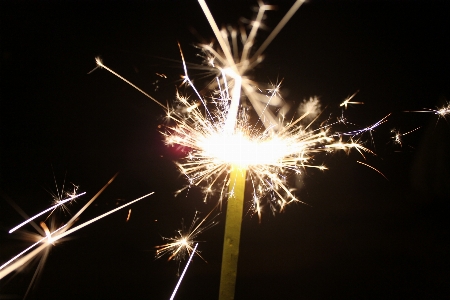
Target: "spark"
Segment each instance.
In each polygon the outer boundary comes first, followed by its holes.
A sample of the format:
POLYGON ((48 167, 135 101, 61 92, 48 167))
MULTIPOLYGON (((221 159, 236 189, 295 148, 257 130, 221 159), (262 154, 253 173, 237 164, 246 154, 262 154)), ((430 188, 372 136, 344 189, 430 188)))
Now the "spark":
POLYGON ((371 125, 367 127, 360 129, 348 132, 340 133, 340 134, 354 137, 360 135, 365 134, 363 133, 369 132, 371 142, 375 149, 375 144, 372 132, 379 126, 382 124, 387 122, 387 118, 392 114, 390 113, 378 121, 371 125))
POLYGON ((58 202, 58 203, 45 210, 26 220, 13 228, 8 232, 11 233, 15 231, 25 225, 37 218, 48 212, 53 210, 59 206, 64 205, 66 202, 71 201, 85 194, 85 192, 75 195, 70 195, 69 198, 59 201, 58 202))
POLYGON ((364 102, 353 102, 349 101, 351 100, 355 97, 358 92, 358 91, 356 92, 352 95, 345 99, 340 105, 340 107, 344 106, 345 108, 346 110, 348 105, 349 104, 364 104, 364 102))
POLYGON ((438 115, 438 119, 447 117, 447 115, 450 115, 450 102, 445 103, 442 107, 434 109, 424 108, 424 110, 422 111, 404 111, 407 112, 416 112, 433 113, 437 115, 438 115))
POLYGON ((448 103, 441 108, 440 108, 436 110, 435 109, 435 114, 439 115, 440 117, 444 117, 444 118, 448 115, 450 114, 450 102, 448 103))
POLYGON ((158 101, 147 93, 120 75, 109 68, 103 64, 103 62, 100 57, 96 57, 95 60, 97 65, 94 69, 87 73, 89 74, 99 68, 103 68, 110 72, 127 83, 132 86, 137 90, 139 91, 147 97, 164 108, 165 106, 158 101))
MULTIPOLYGON (((43 237, 36 242, 31 245, 13 257, 2 265, 0 267, 0 271, 10 264, 12 262, 19 258, 29 251, 34 248, 38 245, 44 243, 47 238, 53 234, 57 233, 57 232, 65 227, 65 226, 66 225, 62 226, 56 230, 43 237)), ((7 274, 6 274, 2 276, 0 272, 0 279, 7 274)))
POLYGON ((47 241, 49 243, 50 243, 54 245, 54 241, 48 228, 44 222, 41 222, 40 225, 43 229, 46 235, 47 241))
POLYGON ((170 241, 163 245, 155 246, 156 250, 155 258, 158 259, 169 254, 168 261, 173 260, 180 262, 185 259, 186 255, 190 255, 195 252, 196 254, 203 259, 193 245, 200 241, 195 240, 200 234, 214 226, 218 223, 215 219, 217 215, 212 218, 207 222, 208 217, 212 214, 212 210, 205 218, 201 219, 198 216, 198 212, 195 213, 193 220, 190 226, 186 229, 184 224, 184 220, 182 220, 182 228, 177 231, 177 235, 171 238, 163 237, 162 236, 163 240, 170 241))
POLYGON ((305 121, 311 121, 321 113, 321 107, 320 100, 316 97, 311 97, 311 98, 307 100, 305 99, 299 106, 298 111, 300 115, 302 115, 306 114, 305 119, 305 121))
POLYGON ((422 127, 419 127, 402 134, 400 131, 396 129, 392 129, 391 132, 392 133, 393 133, 392 139, 394 143, 400 145, 401 148, 402 146, 402 136, 404 136, 417 130, 421 128, 422 127))
MULTIPOLYGON (((56 192, 52 192, 51 190, 48 191, 49 193, 53 198, 53 203, 54 205, 59 204, 67 197, 73 197, 77 195, 77 192, 79 188, 80 187, 76 185, 72 183, 71 183, 73 188, 72 190, 68 189, 66 191, 65 186, 66 182, 66 178, 64 178, 61 188, 59 188, 59 186, 55 176, 54 171, 53 172, 53 177, 56 189, 56 192)), ((65 212, 70 213, 68 207, 67 207, 64 202, 62 205, 58 206, 61 210, 65 213, 65 212)), ((47 220, 56 210, 56 206, 47 217, 47 220)), ((70 201, 69 203, 71 204, 76 201, 70 201)), ((74 199, 75 200, 76 196, 74 199)))
POLYGON ((131 214, 131 209, 129 209, 128 214, 126 220, 126 222, 128 222, 130 218, 131 214))
POLYGON ((381 175, 387 180, 389 179, 381 172, 377 169, 370 165, 362 162, 360 161, 356 161, 359 163, 369 168, 370 168, 375 171, 381 175))

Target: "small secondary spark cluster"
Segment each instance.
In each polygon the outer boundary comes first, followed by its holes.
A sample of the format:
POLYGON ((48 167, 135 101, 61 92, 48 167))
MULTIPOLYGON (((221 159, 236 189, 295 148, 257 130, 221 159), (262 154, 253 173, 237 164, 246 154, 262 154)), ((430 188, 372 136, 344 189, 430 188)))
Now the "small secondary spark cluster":
POLYGON ((166 255, 169 255, 168 260, 174 260, 180 262, 186 258, 186 256, 190 256, 192 252, 194 252, 201 257, 198 251, 195 251, 194 245, 201 241, 195 240, 198 236, 218 223, 215 219, 217 215, 208 220, 209 216, 212 212, 202 219, 198 217, 199 212, 196 212, 191 224, 188 228, 185 227, 184 220, 182 222, 182 228, 177 231, 177 235, 174 237, 162 237, 162 239, 169 242, 163 245, 156 246, 156 259, 160 258, 166 255))
MULTIPOLYGON (((127 203, 81 224, 73 226, 80 216, 106 188, 110 185, 117 175, 111 178, 105 186, 80 209, 77 213, 72 216, 68 222, 58 227, 52 222, 49 228, 44 220, 40 222, 41 228, 34 226, 43 237, 35 240, 37 241, 22 251, 0 266, 0 279, 15 271, 25 264, 29 262, 38 255, 43 255, 30 285, 30 287, 42 268, 48 255, 51 245, 55 245, 55 243, 70 234, 104 217, 147 197, 153 194, 152 192, 148 194, 127 203)), ((75 199, 85 194, 85 193, 74 194, 70 193, 69 198, 59 202, 53 206, 30 218, 28 218, 22 223, 10 230, 11 233, 29 223, 34 224, 34 220, 48 212, 52 213, 57 207, 75 199)))

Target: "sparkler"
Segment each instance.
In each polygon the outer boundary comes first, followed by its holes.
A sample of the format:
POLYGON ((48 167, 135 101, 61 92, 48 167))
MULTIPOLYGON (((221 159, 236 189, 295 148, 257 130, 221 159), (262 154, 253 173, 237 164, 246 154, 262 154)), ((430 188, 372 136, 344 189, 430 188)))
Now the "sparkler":
MULTIPOLYGON (((279 94, 281 82, 272 89, 262 89, 245 74, 262 61, 262 53, 304 1, 298 0, 257 50, 253 52, 256 34, 261 27, 264 13, 274 7, 260 3, 257 15, 248 34, 243 28, 239 33, 234 29, 225 29, 219 30, 204 0, 199 0, 200 5, 216 37, 219 47, 209 44, 200 45, 202 56, 207 64, 217 75, 208 87, 210 95, 205 97, 200 94, 190 79, 181 47, 180 52, 184 71, 183 82, 192 89, 197 97, 197 102, 176 93, 176 106, 164 106, 158 101, 104 65, 101 60, 96 59, 97 67, 103 68, 128 83, 162 107, 166 112, 165 118, 169 123, 163 133, 166 144, 170 146, 176 145, 189 149, 187 156, 177 164, 182 174, 186 176, 190 185, 198 186, 205 183, 205 202, 212 193, 219 192, 219 204, 228 195, 228 202, 222 268, 220 299, 229 299, 234 297, 234 287, 236 275, 245 186, 247 178, 252 183, 252 208, 260 219, 265 199, 273 212, 283 210, 286 205, 293 202, 301 202, 294 194, 288 183, 289 174, 303 174, 307 168, 327 169, 325 165, 314 163, 316 154, 322 152, 328 153, 338 150, 348 151, 355 149, 364 156, 363 152, 375 154, 370 150, 362 145, 354 138, 366 132, 371 133, 378 126, 386 122, 388 115, 369 127, 344 133, 333 132, 332 128, 336 123, 311 128, 318 117, 318 100, 313 97, 315 110, 308 106, 297 119, 285 120, 286 106, 279 94), (241 105, 241 101, 248 100, 258 117, 256 122, 251 120, 251 114, 247 106, 241 105)), ((168 259, 176 258, 182 249, 192 251, 192 244, 187 243, 180 234, 179 238, 171 239, 171 243, 159 247, 160 254, 167 252, 173 253, 168 259)), ((362 102, 350 102, 356 93, 340 104, 346 108, 348 104, 362 104, 362 102)), ((364 163, 360 163, 372 168, 381 174, 378 170, 364 163)))

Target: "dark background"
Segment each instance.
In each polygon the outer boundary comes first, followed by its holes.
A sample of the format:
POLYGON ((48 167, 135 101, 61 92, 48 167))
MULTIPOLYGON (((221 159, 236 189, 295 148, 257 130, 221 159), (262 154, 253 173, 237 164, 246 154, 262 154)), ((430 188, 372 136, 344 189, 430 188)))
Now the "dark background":
MULTIPOLYGON (((261 83, 284 78, 282 94, 295 107, 303 99, 317 94, 327 108, 324 118, 340 116, 339 103, 359 89, 356 100, 366 104, 349 107, 345 115, 363 128, 392 113, 390 120, 373 131, 374 145, 367 134, 362 139, 378 156, 367 156, 367 162, 382 172, 388 179, 355 162, 363 159, 356 153, 318 157, 331 169, 324 172, 309 171, 298 196, 309 205, 295 204, 274 217, 266 210, 259 225, 257 216, 244 216, 236 291, 236 299, 443 299, 450 294, 449 175, 450 126, 446 120, 431 113, 406 113, 405 110, 435 109, 450 98, 450 5, 445 1, 312 1, 304 4, 266 51, 265 61, 250 75, 261 83), (420 130, 404 136, 402 147, 392 144, 390 129, 406 132, 420 126, 420 130)), ((9 198, 31 216, 50 205, 51 197, 47 190, 55 190, 54 175, 60 185, 65 180, 76 184, 88 194, 71 208, 75 212, 119 170, 118 178, 81 217, 81 222, 152 191, 154 195, 132 206, 131 220, 125 222, 128 209, 115 213, 71 235, 71 239, 53 247, 41 276, 29 295, 29 299, 168 299, 176 283, 177 263, 154 259, 154 246, 162 244, 161 236, 173 236, 182 219, 189 225, 197 209, 206 215, 216 202, 204 204, 199 190, 193 189, 175 198, 174 192, 186 184, 173 162, 182 156, 179 152, 164 145, 157 126, 162 123, 163 111, 153 102, 103 69, 87 75, 95 66, 94 57, 101 56, 107 65, 162 102, 172 101, 182 72, 177 41, 181 44, 187 61, 196 64, 201 62, 193 45, 202 38, 208 41, 214 37, 196 1, 1 1, 1 35, 0 262, 4 262, 30 244, 6 232, 23 219, 8 203, 9 198), (155 73, 164 73, 169 77, 163 80, 155 73)), ((208 264, 195 257, 177 295, 177 299, 216 299, 218 294, 224 214, 220 224, 201 235, 199 248, 208 264)), ((251 19, 254 1, 209 1, 210 8, 218 24, 235 24, 241 16, 251 19)), ((35 270, 31 266, 0 281, 0 299, 22 298, 35 270)), ((274 2, 279 9, 267 13, 266 25, 273 29, 294 1, 274 2)), ((262 43, 267 30, 257 41, 262 43)), ((68 220, 61 213, 58 220, 68 220)))

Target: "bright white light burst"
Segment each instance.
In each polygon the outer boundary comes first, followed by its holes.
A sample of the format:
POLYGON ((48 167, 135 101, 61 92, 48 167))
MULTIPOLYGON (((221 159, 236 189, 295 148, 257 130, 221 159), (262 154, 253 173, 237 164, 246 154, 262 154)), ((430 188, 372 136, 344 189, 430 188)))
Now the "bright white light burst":
MULTIPOLYGON (((200 95, 190 80, 182 55, 185 73, 184 80, 192 87, 198 98, 197 103, 177 93, 176 108, 167 108, 166 120, 173 120, 173 125, 168 125, 163 133, 166 137, 166 144, 186 147, 188 151, 186 158, 178 165, 182 173, 188 178, 190 185, 199 185, 206 182, 205 201, 208 195, 217 191, 220 195, 219 200, 226 196, 230 169, 233 164, 246 168, 253 187, 253 207, 259 216, 263 199, 267 199, 273 211, 282 210, 285 205, 298 200, 289 186, 288 177, 292 174, 305 172, 305 168, 327 169, 324 165, 314 162, 314 155, 319 152, 331 152, 337 149, 349 150, 353 148, 372 153, 371 151, 349 138, 348 142, 342 141, 343 134, 332 132, 332 123, 312 130, 311 126, 320 113, 320 104, 317 98, 303 101, 299 110, 303 114, 295 119, 285 120, 286 106, 280 95, 280 83, 273 89, 259 88, 257 84, 245 76, 246 72, 263 60, 261 49, 267 46, 266 41, 255 53, 252 49, 257 31, 262 26, 261 21, 265 11, 271 7, 261 4, 257 16, 248 34, 243 28, 238 32, 230 27, 219 31, 206 6, 200 2, 221 47, 215 49, 213 44, 199 45, 204 60, 218 75, 209 86, 210 95, 206 97, 200 95), (247 100, 251 103, 252 109, 247 105, 238 104, 247 100), (257 120, 252 120, 253 109, 257 115, 257 120), (197 105, 198 99, 204 105, 197 105)), ((346 135, 354 137, 364 131, 357 131, 346 135)), ((355 95, 347 99, 345 104, 362 102, 349 102, 355 95)), ((278 25, 274 32, 280 29, 278 25)))
MULTIPOLYGON (((187 178, 190 186, 205 185, 205 201, 213 194, 219 194, 219 202, 228 196, 229 176, 232 164, 247 168, 247 179, 252 183, 253 209, 260 216, 265 200, 273 212, 280 211, 290 202, 299 202, 289 184, 289 175, 303 173, 308 168, 327 169, 324 165, 317 161, 316 153, 356 149, 360 152, 374 153, 358 143, 358 136, 373 129, 386 121, 386 117, 369 127, 348 132, 333 132, 334 125, 345 123, 342 119, 334 124, 327 122, 312 128, 320 114, 320 104, 317 97, 303 103, 300 117, 286 120, 287 105, 280 95, 281 83, 271 84, 271 88, 260 87, 246 75, 251 70, 264 59, 262 53, 304 1, 297 0, 292 7, 259 48, 254 49, 256 36, 260 28, 264 26, 262 22, 265 12, 274 8, 261 2, 255 18, 249 25, 248 31, 243 27, 236 29, 229 26, 221 30, 217 26, 204 0, 198 0, 217 39, 218 47, 212 43, 199 45, 204 62, 215 76, 201 95, 189 77, 184 57, 180 46, 180 51, 184 70, 183 83, 193 90, 196 99, 192 100, 177 92, 175 104, 165 106, 107 67, 97 58, 97 67, 104 68, 139 90, 166 110, 166 125, 162 133, 165 137, 165 144, 185 148, 187 155, 178 165, 179 169, 187 178)), ((362 104, 362 102, 351 102, 355 94, 347 98, 341 105, 347 108, 347 104, 362 104)))

